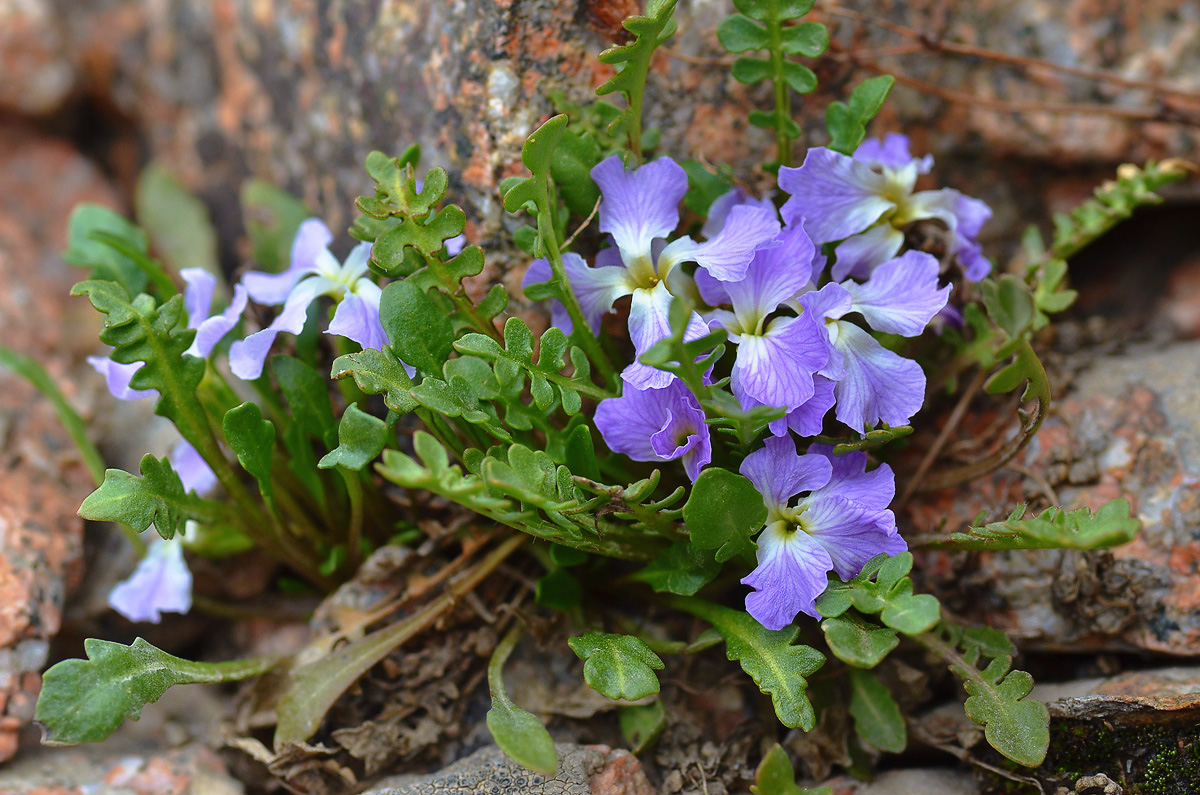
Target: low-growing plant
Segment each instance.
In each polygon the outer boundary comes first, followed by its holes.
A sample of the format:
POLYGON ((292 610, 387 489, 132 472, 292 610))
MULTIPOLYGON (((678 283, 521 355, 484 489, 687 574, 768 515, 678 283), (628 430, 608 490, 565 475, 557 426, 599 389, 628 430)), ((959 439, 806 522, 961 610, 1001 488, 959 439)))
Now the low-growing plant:
MULTIPOLYGON (((329 250, 336 235, 265 185, 248 187, 245 200, 275 203, 279 226, 256 230, 255 258, 283 270, 245 273, 229 293, 220 275, 196 266, 174 271, 153 257, 144 231, 109 210, 84 204, 71 216, 69 261, 90 272, 73 290, 103 314, 108 355, 92 360, 118 399, 151 399, 180 435, 170 456, 145 456, 137 474, 108 468, 78 512, 86 519, 121 523, 145 552, 137 571, 112 593, 112 606, 135 621, 188 610, 192 583, 185 557, 256 548, 275 557, 309 591, 330 593, 380 545, 421 541, 409 494, 434 494, 458 512, 471 554, 440 592, 392 623, 346 640, 325 636, 291 657, 202 664, 170 656, 140 639, 130 646, 89 639, 86 660, 65 660, 47 671, 36 717, 51 745, 99 741, 175 683, 230 681, 277 671, 276 749, 312 738, 336 698, 397 646, 426 629, 512 555, 529 553, 545 570, 535 586, 538 605, 570 612, 578 631, 569 641, 589 686, 613 700, 655 699, 663 667, 718 642, 769 699, 782 726, 811 731, 818 719, 809 692, 817 672, 842 672, 820 682, 846 705, 862 744, 894 754, 907 747, 906 715, 875 669, 896 648, 924 649, 963 682, 966 711, 996 750, 1019 765, 1038 766, 1049 744, 1047 709, 1029 696, 1032 678, 1012 666, 1016 650, 999 630, 960 625, 909 577, 915 561, 891 508, 897 481, 887 459, 926 401, 929 372, 948 390, 960 389, 975 372, 990 394, 1018 393, 1022 408, 1009 441, 977 463, 923 472, 913 488, 934 488, 979 477, 1013 457, 1036 431, 1051 401, 1033 335, 1072 303, 1064 260, 1184 171, 1177 162, 1127 168, 1080 211, 1059 219, 1049 248, 1031 232, 1022 269, 998 274, 979 244, 988 206, 953 189, 914 190, 933 159, 911 155, 906 137, 864 138, 892 80, 870 79, 825 112, 830 145, 809 147, 797 168, 790 91, 812 92, 817 77, 800 59, 822 54, 829 37, 819 22, 800 22, 812 0, 737 0, 718 37, 737 59, 732 76, 745 83, 772 80, 775 107, 750 119, 773 132, 780 199, 756 196, 700 163, 646 157, 641 97, 654 51, 674 33, 674 0, 650 0, 646 13, 625 21, 631 40, 599 55, 616 73, 597 93, 625 97, 553 116, 531 133, 521 155, 529 175, 504 184, 503 207, 530 220, 514 237, 529 254, 524 296, 547 304, 554 325, 539 334, 509 308, 504 286, 479 290, 485 251, 464 241, 464 211, 444 201, 447 173, 422 167, 415 146, 397 157, 372 151, 365 166, 375 188, 356 201, 355 246, 342 260, 329 250), (671 641, 639 634, 640 617, 606 595, 615 578, 638 602, 692 616, 712 628, 699 639, 671 641), (280 309, 265 326, 250 304, 280 309), (933 239, 937 255, 910 242, 933 239)), ((962 549, 1098 548, 1128 541, 1139 526, 1119 499, 1094 514, 1055 507, 924 539, 928 546, 962 549)), ((556 765, 547 729, 504 691, 503 669, 520 629, 506 634, 489 667, 491 734, 518 763, 549 773, 556 765)), ((49 392, 92 462, 100 460, 76 416, 34 362, 6 350, 3 359, 49 392)), ((764 759, 755 792, 799 792, 787 757, 777 748, 764 759)), ((651 742, 665 715, 653 702, 622 713, 633 735, 651 742)))

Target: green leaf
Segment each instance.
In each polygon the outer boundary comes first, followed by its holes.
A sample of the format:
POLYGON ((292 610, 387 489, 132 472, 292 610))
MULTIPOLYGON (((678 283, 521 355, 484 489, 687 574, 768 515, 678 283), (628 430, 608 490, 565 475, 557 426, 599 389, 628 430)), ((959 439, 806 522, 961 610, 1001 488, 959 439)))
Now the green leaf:
POLYGON ((318 467, 325 469, 339 466, 349 470, 359 471, 377 458, 386 444, 388 435, 386 422, 363 411, 354 404, 349 404, 342 416, 338 429, 339 446, 326 454, 318 463, 318 467))
POLYGON ((756 772, 755 781, 750 790, 753 795, 833 795, 832 787, 824 786, 813 789, 802 788, 796 785, 794 769, 786 752, 780 744, 775 744, 764 756, 756 772))
POLYGON ((727 658, 739 661, 743 669, 756 683, 761 691, 771 695, 776 714, 783 725, 808 731, 815 727, 815 714, 806 693, 808 678, 824 664, 824 656, 811 647, 793 644, 799 633, 799 628, 793 625, 780 630, 768 630, 746 612, 725 607, 693 598, 673 597, 671 604, 708 622, 726 639, 727 658))
MULTIPOLYGON (((772 76, 774 72, 774 68, 771 62, 762 59, 749 57, 743 57, 738 59, 731 65, 731 73, 736 80, 747 85, 752 85, 762 81, 772 76)), ((765 126, 774 126, 772 123, 765 126)))
POLYGON ((773 20, 784 21, 796 19, 809 13, 814 5, 814 0, 734 0, 734 5, 736 9, 750 18, 764 22, 773 20))
POLYGON ((898 705, 885 685, 873 674, 867 671, 850 669, 848 673, 851 692, 849 711, 853 719, 857 734, 869 745, 877 749, 894 753, 902 753, 908 744, 905 720, 898 705))
POLYGON ((218 258, 216 233, 205 204, 187 189, 168 170, 157 164, 151 164, 142 170, 136 183, 134 202, 137 220, 149 235, 154 248, 177 273, 185 268, 200 268, 223 280, 218 258))
POLYGON ((590 134, 580 135, 567 128, 551 158, 550 172, 569 211, 575 215, 586 216, 591 213, 599 197, 599 190, 590 175, 591 168, 597 164, 601 158, 599 146, 590 134))
POLYGON ((702 471, 693 486, 688 500, 683 509, 683 519, 691 534, 692 544, 703 550, 716 550, 716 560, 722 562, 755 548, 749 537, 761 529, 767 518, 767 511, 762 496, 747 478, 724 469, 713 467, 702 471))
POLYGON ((62 257, 68 264, 89 269, 91 279, 114 281, 131 294, 141 292, 148 284, 148 277, 133 258, 96 239, 93 234, 100 232, 108 233, 144 255, 147 251, 147 240, 144 232, 119 214, 103 206, 89 203, 80 203, 72 210, 68 222, 68 248, 62 257))
POLYGON ((454 343, 454 329, 449 317, 438 309, 424 291, 408 280, 390 283, 383 291, 380 300, 380 320, 394 351, 400 359, 426 373, 440 373, 454 343))
POLYGON ((522 164, 534 175, 514 183, 504 194, 504 205, 506 212, 517 213, 528 201, 538 205, 553 163, 554 153, 566 130, 568 119, 567 115, 559 114, 549 119, 529 136, 522 148, 522 164))
POLYGON ((308 436, 322 441, 329 447, 335 446, 337 435, 337 427, 329 394, 328 382, 316 370, 300 360, 287 355, 278 355, 271 358, 271 366, 290 410, 293 420, 308 436))
POLYGON ((981 525, 971 526, 946 538, 927 542, 923 546, 935 548, 971 550, 1000 549, 1071 549, 1088 550, 1114 547, 1131 541, 1141 528, 1141 521, 1133 516, 1128 501, 1119 497, 1107 503, 1093 514, 1086 506, 1066 513, 1058 506, 1049 507, 1033 517, 1025 518, 1026 505, 1021 505, 1004 520, 981 525))
POLYGON ((563 567, 573 567, 582 565, 588 561, 590 557, 587 553, 577 549, 557 544, 551 544, 549 550, 549 555, 552 561, 557 565, 563 567))
POLYGON ((641 570, 631 575, 631 579, 647 583, 657 592, 666 592, 690 597, 720 574, 721 564, 714 559, 710 551, 706 551, 687 541, 677 541, 665 550, 653 561, 641 570))
POLYGON ((220 663, 198 663, 171 656, 138 637, 131 646, 95 639, 85 639, 84 646, 88 659, 69 659, 55 664, 44 674, 34 717, 42 728, 44 744, 58 746, 101 741, 108 737, 127 719, 139 719, 144 704, 156 702, 170 686, 179 684, 232 682, 262 674, 274 666, 274 658, 258 658, 220 663))
POLYGON ((696 160, 685 160, 679 163, 688 175, 689 189, 684 198, 685 205, 699 216, 707 216, 712 203, 718 198, 728 192, 734 185, 727 167, 721 167, 715 172, 706 164, 696 160))
POLYGON ((516 627, 507 634, 494 651, 487 670, 487 675, 491 698, 491 707, 486 716, 487 725, 497 745, 511 758, 524 767, 553 776, 557 769, 557 756, 553 740, 544 726, 537 717, 514 704, 505 690, 502 673, 503 667, 519 638, 520 628, 516 627))
POLYGON ((383 394, 386 407, 400 414, 406 414, 415 410, 419 405, 412 395, 413 384, 403 365, 390 348, 381 350, 369 349, 356 353, 339 356, 333 363, 331 378, 338 379, 351 376, 360 390, 369 395, 383 394))
POLYGON ((152 524, 164 539, 172 539, 187 518, 199 518, 198 500, 188 496, 179 477, 172 468, 168 458, 157 459, 151 455, 145 455, 140 464, 141 478, 116 468, 105 470, 103 483, 84 500, 78 512, 82 518, 94 521, 107 521, 127 524, 140 534, 152 524))
POLYGON ((664 669, 664 663, 643 640, 632 635, 604 634, 589 632, 581 636, 569 638, 568 643, 577 656, 584 661, 584 677, 588 686, 610 699, 635 701, 658 693, 660 689, 659 681, 653 671, 664 669))
POLYGON ((235 453, 241 466, 255 478, 264 497, 270 501, 273 494, 273 485, 271 477, 271 466, 276 434, 274 425, 268 420, 264 419, 258 406, 250 401, 225 412, 222 425, 226 440, 235 453))
POLYGON ((781 31, 782 43, 782 51, 788 55, 800 55, 811 58, 819 57, 827 50, 829 42, 829 34, 825 25, 815 22, 807 22, 797 25, 783 27, 781 31))
POLYGON ((894 629, 871 624, 855 616, 846 617, 834 617, 823 619, 821 626, 831 650, 836 657, 853 666, 861 668, 871 668, 881 662, 900 642, 894 629))
POLYGON ((1028 286, 1018 277, 1012 274, 1003 274, 995 279, 988 279, 981 283, 982 300, 993 322, 1007 333, 1010 339, 1017 339, 1030 329, 1034 321, 1036 309, 1033 296, 1028 286))
POLYGON ((1033 678, 1025 671, 1010 671, 1011 661, 1008 657, 996 657, 978 674, 961 666, 953 666, 952 670, 964 680, 964 687, 969 695, 964 704, 967 715, 974 721, 985 726, 985 736, 991 746, 1012 761, 1031 767, 1037 767, 1044 761, 1049 743, 1049 711, 1044 703, 1027 698, 1033 687, 1033 678))
POLYGON ((783 78, 792 90, 802 94, 810 93, 817 88, 817 79, 815 73, 808 67, 792 61, 785 61, 782 65, 782 74, 783 78))
POLYGON ((911 580, 905 578, 887 593, 887 606, 881 612, 881 619, 887 626, 909 635, 915 635, 930 630, 940 618, 940 605, 934 596, 927 594, 913 595, 911 580))
POLYGON ((891 75, 880 75, 863 81, 852 92, 847 104, 837 101, 831 103, 826 112, 826 126, 831 138, 830 149, 851 156, 865 137, 865 126, 879 111, 895 81, 891 75))
POLYGON ((889 558, 881 554, 870 560, 859 574, 848 583, 834 582, 816 601, 817 611, 826 618, 841 616, 851 605, 866 614, 881 613, 882 620, 889 627, 911 635, 921 634, 934 626, 940 617, 940 607, 936 599, 929 595, 914 595, 911 579, 906 576, 912 566, 912 555, 908 551, 889 558), (877 581, 870 580, 878 573, 877 581))
POLYGON ((239 194, 244 225, 253 247, 252 258, 259 269, 273 273, 285 269, 290 263, 292 245, 301 223, 311 215, 302 201, 265 180, 254 178, 243 183, 239 194))
POLYGON ((610 133, 629 129, 633 148, 640 150, 641 143, 634 131, 640 128, 641 102, 648 73, 655 50, 675 33, 677 25, 672 17, 677 0, 655 0, 648 5, 644 16, 634 15, 623 21, 623 27, 635 36, 626 44, 611 47, 600 53, 598 60, 614 68, 614 75, 595 90, 598 97, 617 92, 625 94, 628 106, 609 126, 610 133))
POLYGON ((771 43, 767 29, 748 17, 738 14, 734 14, 722 20, 718 28, 718 40, 725 49, 732 53, 737 53, 768 48, 771 43))
POLYGON ((661 700, 655 699, 651 704, 622 706, 618 710, 618 721, 626 744, 635 755, 640 755, 650 748, 657 740, 667 725, 666 712, 661 700))

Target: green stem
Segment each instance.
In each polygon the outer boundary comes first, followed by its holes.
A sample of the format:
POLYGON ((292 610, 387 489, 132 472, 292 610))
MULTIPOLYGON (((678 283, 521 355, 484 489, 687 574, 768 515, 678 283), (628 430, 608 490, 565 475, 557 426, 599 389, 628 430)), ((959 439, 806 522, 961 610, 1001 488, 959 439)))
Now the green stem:
POLYGON ((363 490, 360 473, 338 466, 337 468, 344 479, 351 506, 349 525, 346 538, 348 570, 352 572, 357 570, 361 557, 361 545, 363 522, 363 490))
POLYGON ((775 108, 775 123, 779 166, 789 167, 793 166, 793 140, 788 131, 788 123, 791 119, 791 95, 784 74, 784 65, 785 61, 782 43, 782 25, 780 19, 779 0, 768 0, 770 7, 770 19, 767 25, 770 38, 770 48, 775 108))
POLYGON ((461 283, 446 275, 444 270, 445 264, 438 256, 422 253, 423 257, 429 270, 437 275, 455 306, 457 312, 467 318, 475 329, 503 345, 503 337, 494 324, 480 315, 475 305, 465 293, 461 283))
POLYGON ((555 280, 562 287, 561 298, 573 325, 572 339, 578 343, 594 366, 599 370, 607 385, 612 389, 617 389, 618 376, 615 369, 596 338, 591 334, 591 328, 586 319, 570 285, 560 253, 556 234, 554 230, 548 201, 539 201, 537 214, 539 234, 545 247, 555 280))
POLYGON ((487 667, 487 676, 490 693, 493 699, 510 704, 512 703, 506 692, 503 681, 503 669, 523 633, 523 626, 517 622, 496 646, 487 667))

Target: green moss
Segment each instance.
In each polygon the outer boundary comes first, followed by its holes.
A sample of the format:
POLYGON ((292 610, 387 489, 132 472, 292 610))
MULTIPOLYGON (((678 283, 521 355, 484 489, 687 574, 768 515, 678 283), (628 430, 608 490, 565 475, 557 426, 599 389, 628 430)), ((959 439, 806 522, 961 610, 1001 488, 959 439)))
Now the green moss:
MULTIPOLYGON (((1074 781, 1083 776, 1103 773, 1122 786, 1126 795, 1194 795, 1200 792, 1200 726, 1193 722, 1162 725, 1112 726, 1102 721, 1078 721, 1061 720, 1052 722, 1050 747, 1045 763, 1033 773, 1051 793, 1060 786, 1073 790, 1074 781)), ((1037 792, 1034 788, 997 777, 990 777, 991 792, 1018 795, 1037 792)), ((1006 765, 1016 772, 1028 775, 1030 771, 997 758, 987 761, 1006 765)))

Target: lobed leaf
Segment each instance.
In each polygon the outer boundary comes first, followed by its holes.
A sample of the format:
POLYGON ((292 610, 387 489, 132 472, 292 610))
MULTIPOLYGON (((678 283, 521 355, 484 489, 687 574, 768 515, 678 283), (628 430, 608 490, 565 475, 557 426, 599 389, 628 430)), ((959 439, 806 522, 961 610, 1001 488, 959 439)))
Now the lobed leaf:
POLYGON ((716 561, 723 562, 755 549, 750 537, 763 527, 768 515, 762 496, 748 479, 743 476, 718 467, 711 467, 702 471, 693 486, 688 500, 683 509, 683 518, 695 547, 702 550, 716 550, 716 561))
POLYGON ((78 512, 82 518, 94 521, 107 521, 127 524, 140 534, 152 524, 164 539, 172 539, 187 518, 201 518, 207 514, 198 498, 189 497, 167 458, 158 459, 148 454, 140 461, 141 478, 119 469, 105 470, 103 483, 83 501, 78 512))
POLYGON ((578 657, 585 661, 584 678, 588 686, 610 699, 635 701, 658 693, 660 689, 659 681, 653 671, 664 669, 664 663, 643 640, 635 636, 589 632, 581 636, 569 638, 568 644, 578 657))
POLYGON ((387 443, 388 435, 386 422, 359 409, 354 403, 348 405, 341 418, 338 429, 338 447, 323 456, 318 463, 319 468, 326 469, 338 466, 348 470, 359 471, 378 457, 387 443))

